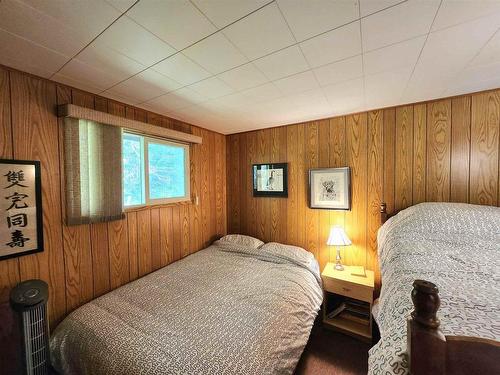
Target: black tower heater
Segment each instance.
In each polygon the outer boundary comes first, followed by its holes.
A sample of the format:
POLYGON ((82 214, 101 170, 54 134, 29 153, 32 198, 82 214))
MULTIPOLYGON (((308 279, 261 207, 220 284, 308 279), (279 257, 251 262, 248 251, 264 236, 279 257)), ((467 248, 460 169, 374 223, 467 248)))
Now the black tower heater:
POLYGON ((50 362, 49 359, 49 340, 47 314, 48 286, 43 280, 28 280, 17 285, 10 293, 10 300, 12 307, 18 314, 18 320, 21 325, 24 375, 44 375, 48 374, 50 362))

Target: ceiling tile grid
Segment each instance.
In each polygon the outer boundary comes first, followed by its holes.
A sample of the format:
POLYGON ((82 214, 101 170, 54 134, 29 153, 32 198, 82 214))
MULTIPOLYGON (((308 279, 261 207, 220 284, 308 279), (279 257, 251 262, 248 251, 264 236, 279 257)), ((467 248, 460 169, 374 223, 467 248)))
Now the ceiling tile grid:
POLYGON ((178 50, 183 49, 217 31, 217 28, 189 1, 159 1, 141 0, 128 11, 126 14, 139 24, 178 50))
POLYGON ((333 29, 347 24, 358 19, 359 15, 358 0, 333 1, 329 0, 319 0, 309 1, 306 7, 303 2, 295 0, 278 0, 277 2, 297 41, 302 41, 333 29))
POLYGON ((445 0, 179 0, 160 1, 144 0, 88 0, 81 2, 2 0, 0 4, 0 63, 44 77, 224 133, 228 133, 309 120, 481 90, 500 86, 500 2, 488 0, 467 1, 445 0))
POLYGON ((295 43, 292 33, 290 31, 286 22, 283 18, 279 9, 275 3, 272 3, 267 6, 230 25, 222 31, 235 46, 248 58, 252 60, 289 46, 295 43))
POLYGON ((221 33, 216 33, 204 39, 183 51, 183 53, 211 73, 216 74, 223 72, 248 62, 248 60, 225 36, 221 33))

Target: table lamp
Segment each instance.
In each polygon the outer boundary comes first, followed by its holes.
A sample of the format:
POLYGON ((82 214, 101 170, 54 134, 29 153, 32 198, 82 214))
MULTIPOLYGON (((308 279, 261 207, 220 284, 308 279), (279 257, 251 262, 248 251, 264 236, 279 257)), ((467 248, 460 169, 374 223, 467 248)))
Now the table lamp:
POLYGON ((352 243, 346 234, 343 228, 338 226, 335 226, 330 229, 330 233, 327 242, 327 246, 337 246, 337 250, 336 261, 335 269, 340 271, 345 270, 341 263, 340 246, 348 246, 352 244, 352 243))

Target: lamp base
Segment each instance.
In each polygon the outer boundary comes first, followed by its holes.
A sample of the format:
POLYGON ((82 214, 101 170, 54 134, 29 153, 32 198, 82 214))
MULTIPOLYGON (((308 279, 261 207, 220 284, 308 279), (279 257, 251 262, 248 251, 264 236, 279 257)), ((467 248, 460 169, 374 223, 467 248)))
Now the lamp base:
POLYGON ((339 271, 343 271, 344 269, 344 268, 341 263, 340 247, 337 247, 336 262, 335 269, 339 271))

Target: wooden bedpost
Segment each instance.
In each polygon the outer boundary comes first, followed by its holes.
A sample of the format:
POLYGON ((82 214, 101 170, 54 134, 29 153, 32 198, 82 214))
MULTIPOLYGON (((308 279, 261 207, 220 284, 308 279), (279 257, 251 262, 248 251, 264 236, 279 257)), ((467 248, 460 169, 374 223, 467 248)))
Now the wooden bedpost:
POLYGON ((413 284, 413 289, 411 295, 414 307, 414 310, 408 320, 407 325, 407 345, 410 373, 414 375, 435 374, 446 374, 446 338, 439 329, 440 322, 436 314, 440 305, 440 301, 436 285, 430 282, 422 280, 415 280, 413 284))
POLYGON ((380 208, 381 222, 382 224, 386 222, 388 219, 387 206, 385 202, 382 202, 380 208))
POLYGON ((500 374, 500 342, 494 340, 483 338, 460 336, 444 336, 439 328, 440 322, 436 314, 440 305, 440 301, 436 285, 430 282, 422 280, 414 280, 413 289, 411 294, 414 310, 408 319, 407 326, 407 346, 410 374, 415 375, 426 375, 430 374, 443 375, 471 375, 500 374))

